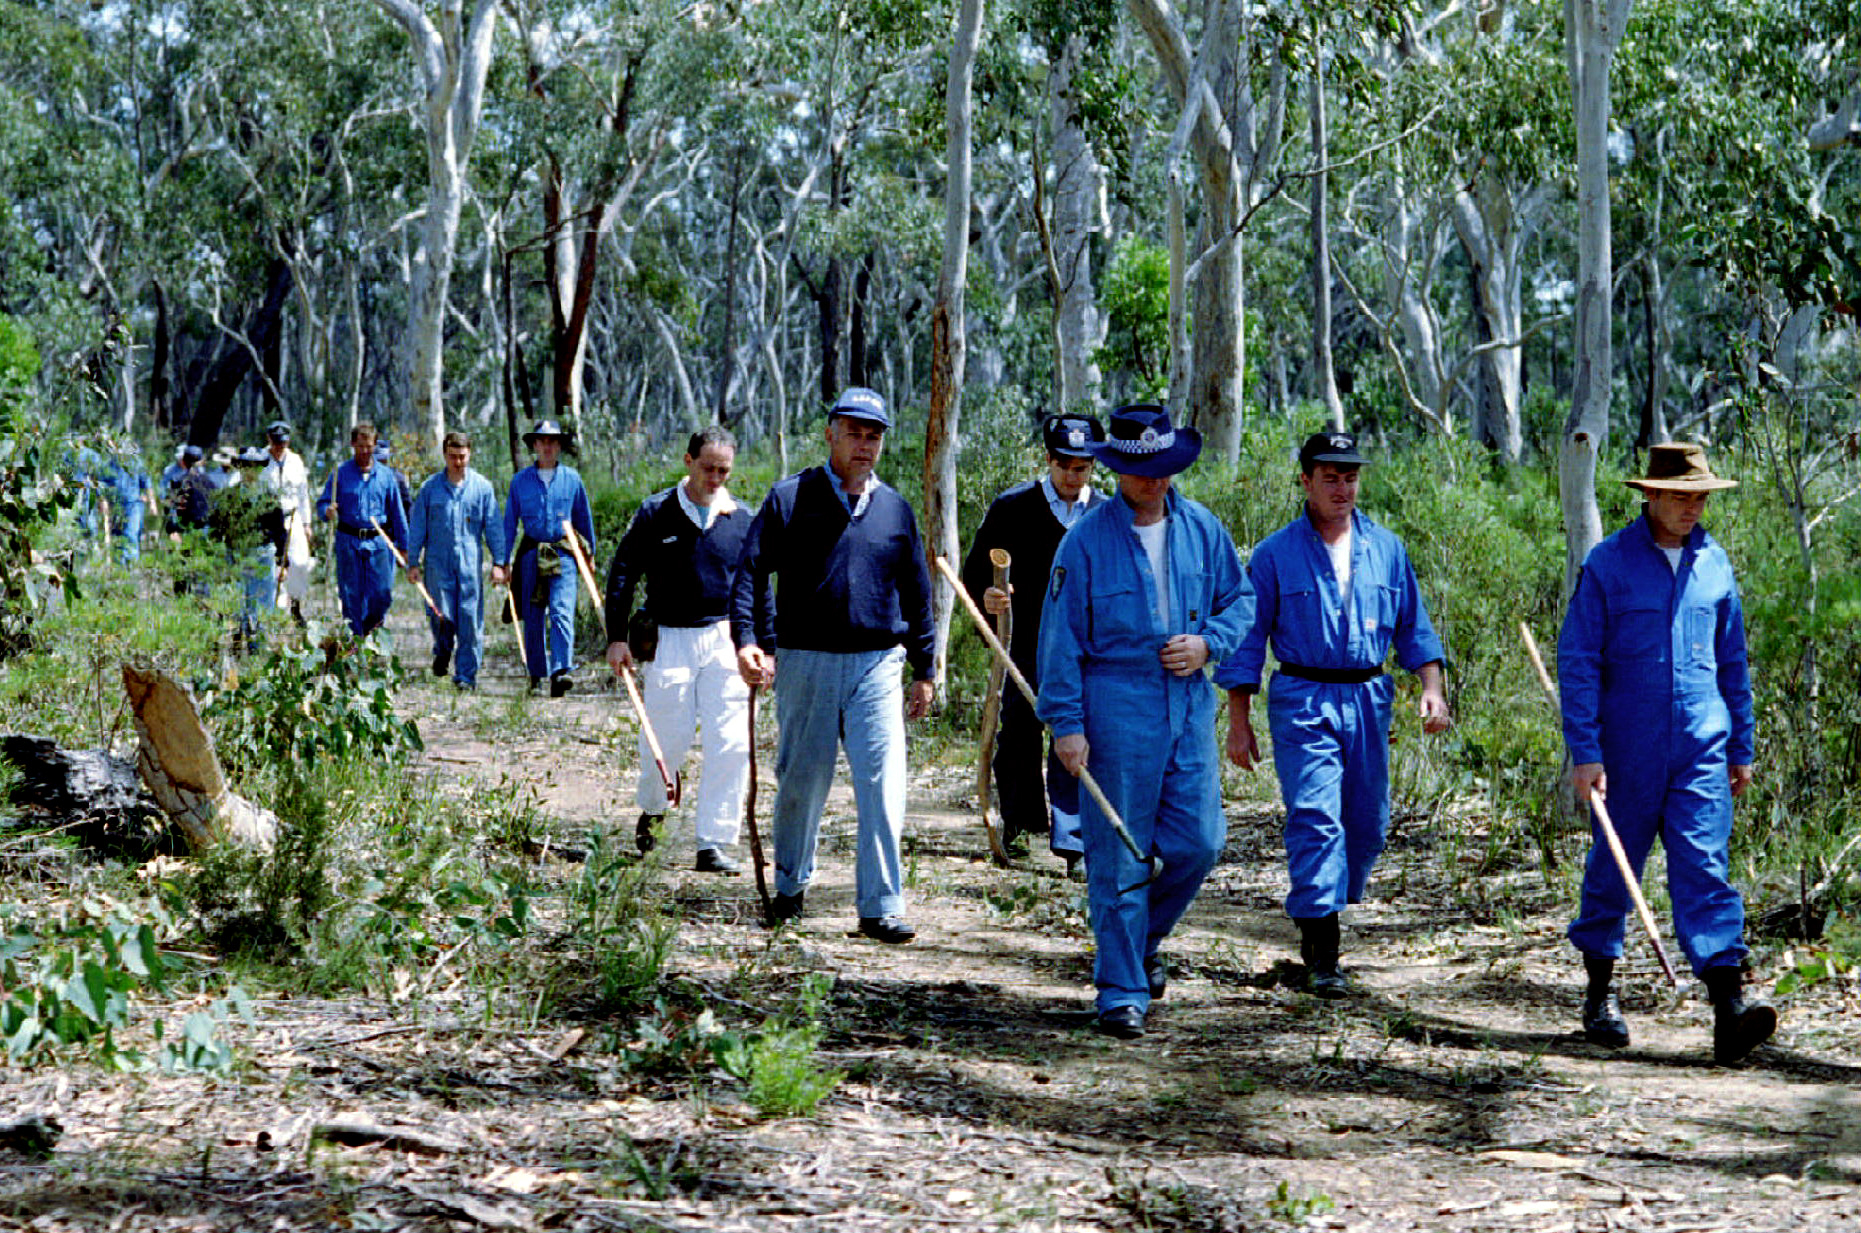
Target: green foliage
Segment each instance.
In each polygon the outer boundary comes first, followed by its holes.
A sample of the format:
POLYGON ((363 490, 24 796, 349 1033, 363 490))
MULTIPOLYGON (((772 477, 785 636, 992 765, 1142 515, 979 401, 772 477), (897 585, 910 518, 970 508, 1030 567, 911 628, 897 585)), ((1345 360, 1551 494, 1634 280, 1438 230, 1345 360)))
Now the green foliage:
POLYGON ((1163 247, 1150 243, 1133 232, 1120 237, 1105 273, 1101 291, 1102 304, 1108 320, 1107 340, 1095 358, 1107 371, 1127 370, 1134 375, 1138 397, 1155 399, 1167 392, 1170 366, 1169 323, 1169 254, 1163 247))
POLYGON ((65 578, 52 562, 35 558, 35 547, 63 510, 75 504, 76 490, 61 476, 57 452, 62 442, 33 422, 23 394, 39 360, 30 338, 10 319, 0 314, 0 660, 17 655, 31 644, 32 624, 65 578))
POLYGON ((846 1075, 841 1071, 822 1068, 815 1055, 823 1033, 819 1020, 832 978, 810 973, 805 979, 795 1006, 786 1014, 775 1018, 758 1031, 747 1035, 718 1037, 717 1062, 728 1073, 746 1084, 749 1101, 767 1117, 809 1116, 846 1075))
POLYGON ((1281 1180, 1267 1204, 1268 1212, 1273 1218, 1291 1224, 1300 1224, 1315 1216, 1332 1211, 1336 1203, 1327 1193, 1304 1187, 1294 1188, 1289 1182, 1281 1180))
POLYGON ((658 866, 652 861, 635 861, 605 834, 598 835, 570 897, 572 935, 585 949, 581 957, 593 960, 594 974, 593 1000, 602 1010, 626 1011, 648 1003, 660 982, 676 941, 677 923, 661 914, 652 875, 658 866))

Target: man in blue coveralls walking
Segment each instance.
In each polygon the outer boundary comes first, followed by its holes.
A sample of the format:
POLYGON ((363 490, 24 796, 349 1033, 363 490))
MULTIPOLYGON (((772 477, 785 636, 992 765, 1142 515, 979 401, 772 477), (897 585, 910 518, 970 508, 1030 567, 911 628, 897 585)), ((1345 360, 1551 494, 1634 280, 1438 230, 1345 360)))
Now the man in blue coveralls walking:
POLYGON ((395 561, 388 545, 382 541, 374 523, 379 522, 397 546, 407 543, 407 525, 399 487, 391 473, 373 461, 378 432, 371 423, 361 422, 351 429, 352 458, 340 464, 326 483, 316 503, 317 518, 336 521, 335 551, 336 579, 342 612, 353 633, 363 638, 382 624, 391 604, 395 561))
MULTIPOLYGON (((1737 485, 1712 473, 1700 445, 1667 442, 1650 447, 1647 476, 1626 481, 1647 498, 1643 516, 1595 546, 1584 561, 1560 634, 1558 657, 1563 728, 1578 798, 1606 797, 1613 822, 1638 877, 1657 834, 1666 850, 1675 931, 1693 970, 1705 984, 1715 1011, 1714 1054, 1721 1064, 1739 1061, 1772 1035, 1778 1019, 1770 1004, 1743 998, 1744 914, 1741 895, 1728 881, 1732 801, 1753 778, 1754 722, 1740 597, 1727 554, 1698 524, 1709 493, 1737 485)), ((1612 986, 1614 964, 1622 952, 1629 893, 1611 856, 1597 841, 1585 869, 1581 908, 1567 935, 1583 956, 1589 982, 1581 1018, 1586 1039, 1608 1047, 1625 1047, 1630 1037, 1612 986)))
POLYGON ((591 562, 596 545, 590 502, 576 470, 560 460, 568 436, 557 422, 544 419, 522 437, 537 461, 513 476, 504 513, 504 545, 514 545, 514 572, 518 587, 518 607, 523 623, 523 641, 531 687, 535 689, 546 675, 550 680, 550 697, 561 697, 573 689, 574 623, 580 584, 573 555, 564 544, 564 521, 570 522, 591 562))
POLYGON ((1081 801, 1090 914, 1096 945, 1097 1028, 1125 1040, 1143 1035, 1150 1002, 1163 996, 1168 975, 1158 948, 1190 904, 1220 854, 1226 835, 1214 725, 1217 699, 1202 669, 1233 651, 1251 615, 1251 593, 1232 540, 1217 518, 1203 506, 1172 491, 1172 479, 1198 457, 1202 440, 1193 428, 1175 428, 1159 405, 1120 407, 1110 418, 1106 439, 1091 446, 1098 461, 1119 476, 1119 495, 1088 510, 1062 539, 1050 574, 1039 639, 1039 718, 1053 730, 1055 755, 1070 774, 1088 766, 1140 848, 1163 861, 1161 876, 1143 885, 1149 865, 1132 856, 1092 798, 1081 801))
POLYGON ((852 776, 857 813, 856 902, 861 934, 887 944, 909 943, 917 934, 903 914, 904 870, 900 852, 906 788, 904 719, 925 716, 933 699, 934 631, 927 562, 911 506, 873 474, 891 420, 882 397, 856 385, 843 391, 830 412, 825 433, 829 462, 777 481, 748 529, 732 591, 731 621, 740 674, 751 687, 774 684, 780 728, 773 824, 776 892, 769 911, 774 921, 799 918, 814 869, 821 811, 833 778, 837 750, 844 746, 852 776), (905 698, 900 669, 908 662, 913 681, 905 698))
POLYGON ((1393 642, 1400 665, 1421 679, 1420 713, 1426 733, 1442 732, 1452 723, 1443 690, 1443 648, 1430 622, 1402 541, 1356 509, 1362 458, 1351 433, 1326 431, 1307 438, 1299 453, 1304 506, 1298 518, 1257 545, 1247 567, 1256 592, 1256 618, 1234 655, 1221 665, 1215 681, 1230 693, 1229 757, 1245 770, 1257 764, 1260 754, 1250 721, 1252 697, 1258 692, 1269 642, 1278 661, 1268 706, 1275 766, 1286 813, 1285 838, 1291 885, 1285 908, 1299 929, 1309 992, 1324 998, 1344 997, 1351 989, 1339 965, 1340 911, 1363 898, 1373 865, 1384 847, 1388 824, 1388 748, 1395 684, 1383 667, 1393 642))
MULTIPOLYGON (((444 678, 450 668, 457 689, 474 690, 479 663, 483 610, 481 541, 495 562, 508 555, 497 500, 490 481, 469 466, 473 446, 468 435, 454 430, 443 438, 445 468, 428 479, 416 496, 409 522, 408 573, 413 582, 424 582, 445 620, 427 613, 434 638, 433 675, 444 678)), ((503 565, 492 566, 492 584, 502 584, 507 576, 503 565)))

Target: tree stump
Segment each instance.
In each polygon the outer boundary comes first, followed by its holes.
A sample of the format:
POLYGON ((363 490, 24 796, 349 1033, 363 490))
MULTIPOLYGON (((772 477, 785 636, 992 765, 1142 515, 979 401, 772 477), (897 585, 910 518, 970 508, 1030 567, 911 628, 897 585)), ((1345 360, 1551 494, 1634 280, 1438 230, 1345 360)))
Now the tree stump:
POLYGON ((163 672, 124 665, 122 679, 131 704, 139 740, 137 767, 144 784, 193 850, 201 852, 229 838, 252 847, 270 848, 279 824, 274 814, 229 791, 210 736, 188 691, 163 672))

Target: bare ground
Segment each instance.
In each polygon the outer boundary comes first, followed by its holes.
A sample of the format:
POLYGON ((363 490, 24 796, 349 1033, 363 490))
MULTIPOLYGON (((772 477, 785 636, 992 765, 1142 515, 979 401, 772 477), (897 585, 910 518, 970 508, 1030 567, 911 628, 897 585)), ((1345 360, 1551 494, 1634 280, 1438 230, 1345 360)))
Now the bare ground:
MULTIPOLYGON (((1298 992, 1275 813, 1255 783, 1231 800, 1229 849, 1168 951, 1177 970, 1144 1040, 1119 1044, 1091 1034, 1090 946, 1081 891, 1041 854, 1015 872, 993 868, 967 797, 969 773, 914 747, 907 848, 916 944, 891 948, 851 935, 851 808, 842 794, 830 804, 820 873, 799 926, 771 935, 758 924, 753 881, 689 873, 689 817, 675 816, 661 873, 681 930, 671 984, 741 1022, 790 1004, 806 972, 830 976, 823 1059, 848 1075, 811 1119, 761 1119, 721 1071, 653 1076, 627 1063, 637 1021, 486 1016, 471 985, 438 977, 407 1000, 265 998, 254 1026, 232 1032, 249 1065, 235 1077, 117 1076, 82 1070, 6 1076, 12 1108, 55 1116, 65 1134, 47 1162, 0 1152, 0 1229, 487 1228, 793 1230, 906 1229, 1267 1229, 1614 1230, 1829 1229, 1861 1226, 1861 1116, 1852 985, 1818 985, 1787 1007, 1780 1040, 1736 1071, 1710 1066, 1708 1008, 1661 992, 1651 960, 1627 965, 1633 1048, 1610 1055, 1573 1035, 1579 976, 1560 934, 1567 901, 1559 879, 1499 872, 1470 909, 1459 855, 1416 821, 1400 826, 1367 905, 1347 925, 1346 944, 1363 996, 1324 1004, 1298 992), (312 1127, 347 1115, 411 1133, 402 1142, 348 1147, 312 1142, 312 1127)), ((475 698, 424 684, 408 696, 429 748, 417 771, 452 793, 515 775, 536 786, 556 838, 573 846, 602 824, 632 829, 632 726, 611 692, 514 706, 517 684, 494 659, 475 698)), ((542 876, 563 883, 577 867, 542 855, 542 876)), ((774 728, 766 722, 758 743, 767 786, 774 728)))

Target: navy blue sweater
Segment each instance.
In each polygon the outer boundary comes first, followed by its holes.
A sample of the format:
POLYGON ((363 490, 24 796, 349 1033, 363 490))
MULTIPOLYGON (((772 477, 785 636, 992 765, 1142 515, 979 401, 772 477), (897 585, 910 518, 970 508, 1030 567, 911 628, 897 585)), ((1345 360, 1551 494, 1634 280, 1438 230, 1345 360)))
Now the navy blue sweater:
POLYGON ((739 648, 755 645, 770 653, 781 647, 849 653, 904 646, 915 681, 932 677, 934 645, 928 566, 911 507, 898 492, 880 483, 873 487, 863 515, 853 520, 832 486, 838 482, 825 467, 813 467, 776 483, 748 531, 735 582, 731 614, 733 638, 739 648), (772 602, 770 576, 778 580, 772 602))
POLYGON ((675 487, 651 495, 642 503, 617 547, 607 574, 605 600, 606 626, 612 640, 624 639, 637 585, 644 577, 647 588, 643 610, 657 624, 664 627, 702 627, 730 616, 731 590, 736 564, 752 520, 750 509, 739 502, 729 514, 715 513, 702 533, 682 508, 675 487))

